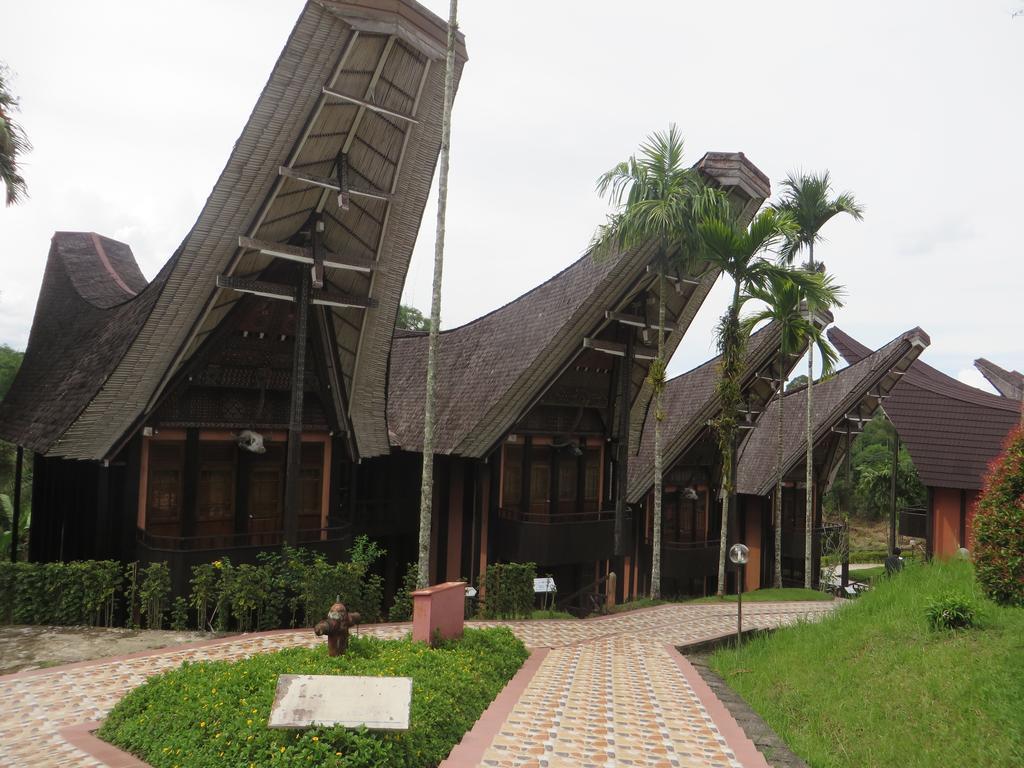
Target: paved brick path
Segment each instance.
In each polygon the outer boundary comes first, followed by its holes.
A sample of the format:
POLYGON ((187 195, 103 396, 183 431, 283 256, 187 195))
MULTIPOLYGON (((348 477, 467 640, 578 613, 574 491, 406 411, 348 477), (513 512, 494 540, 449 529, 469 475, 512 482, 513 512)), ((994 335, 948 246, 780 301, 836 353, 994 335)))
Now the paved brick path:
MULTIPOLYGON (((734 606, 679 604, 586 621, 505 622, 528 646, 552 648, 485 754, 483 764, 495 766, 739 766, 738 762, 666 648, 722 635, 734 628, 734 606)), ((58 728, 102 718, 126 692, 143 682, 147 676, 179 666, 183 660, 234 659, 287 647, 323 644, 307 630, 236 636, 187 646, 0 677, 0 698, 5 710, 0 721, 0 766, 15 768, 41 766, 99 766, 96 761, 63 741, 58 728)), ((832 609, 832 603, 749 603, 744 610, 745 627, 770 627, 819 616, 832 609)), ((409 631, 408 623, 365 627, 361 633, 398 638, 409 631)), ((489 626, 498 622, 473 622, 474 626, 489 626)))

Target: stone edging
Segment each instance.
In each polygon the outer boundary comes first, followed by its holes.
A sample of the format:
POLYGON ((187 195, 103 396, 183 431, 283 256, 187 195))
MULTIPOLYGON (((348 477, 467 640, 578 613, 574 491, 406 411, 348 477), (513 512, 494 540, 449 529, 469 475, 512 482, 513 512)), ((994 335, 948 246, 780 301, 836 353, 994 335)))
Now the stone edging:
MULTIPOLYGON (((530 649, 530 654, 521 667, 494 699, 473 726, 453 748, 448 757, 440 764, 439 768, 470 768, 479 764, 484 754, 550 650, 549 648, 530 649)), ((98 738, 95 733, 102 724, 97 721, 90 721, 60 728, 57 733, 69 744, 88 755, 108 768, 151 768, 150 764, 98 738)))
POLYGON ((739 763, 746 768, 770 768, 766 760, 736 721, 726 707, 714 693, 690 662, 671 644, 666 644, 666 649, 677 665, 693 691, 698 698, 739 763))
POLYGON ((440 763, 439 768, 473 768, 480 765, 484 754, 500 731, 502 726, 550 651, 549 647, 530 649, 530 655, 517 672, 479 718, 472 728, 452 750, 446 759, 440 763))

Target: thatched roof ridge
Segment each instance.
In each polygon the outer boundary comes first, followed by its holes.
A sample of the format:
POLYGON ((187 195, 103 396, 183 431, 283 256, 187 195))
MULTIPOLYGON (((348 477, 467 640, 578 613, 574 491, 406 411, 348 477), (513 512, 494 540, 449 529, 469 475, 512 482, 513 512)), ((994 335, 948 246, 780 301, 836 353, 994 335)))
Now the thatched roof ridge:
MULTIPOLYGON (((328 287, 377 302, 376 309, 332 308, 328 311, 342 381, 360 455, 369 456, 388 451, 385 414, 387 363, 399 300, 437 158, 443 97, 443 63, 436 58, 445 48, 446 24, 412 0, 321 1, 306 4, 200 216, 169 263, 155 303, 120 359, 64 435, 56 455, 86 459, 109 458, 155 407, 167 384, 231 310, 240 295, 215 288, 217 274, 257 274, 271 262, 271 256, 238 246, 240 234, 271 242, 287 242, 305 225, 313 211, 323 208, 327 218, 326 247, 334 252, 372 258, 381 268, 373 273, 332 269, 328 287), (340 150, 348 151, 351 184, 390 195, 390 200, 353 197, 349 210, 341 211, 330 191, 278 173, 280 165, 311 176, 330 177, 340 150), (413 123, 323 92, 327 88, 394 113, 416 117, 413 123)), ((466 60, 461 36, 457 76, 466 60)))
MULTIPOLYGON (((651 257, 650 249, 639 249, 597 262, 588 253, 534 289, 503 306, 463 326, 442 332, 437 379, 437 451, 482 458, 553 382, 559 372, 581 352, 583 336, 594 335, 608 322, 604 311, 619 309, 628 299, 657 280, 647 270, 651 257)), ((427 338, 419 335, 395 336, 389 381, 388 424, 393 448, 421 450, 427 338)), ((710 181, 725 188, 750 215, 770 193, 766 178, 740 152, 707 154, 697 163, 710 181)), ((675 330, 666 337, 666 354, 672 355, 718 275, 710 272, 682 295, 672 291, 667 300, 676 315, 675 330)), ((638 450, 651 395, 645 365, 634 366, 631 411, 631 450, 638 450)))
MULTIPOLYGON (((885 412, 896 428, 909 451, 923 483, 928 486, 969 489, 980 489, 989 465, 999 454, 1006 436, 1020 421, 1019 403, 967 385, 918 360, 911 367, 884 403, 885 412)), ((837 327, 829 330, 829 338, 847 362, 856 362, 869 355, 871 350, 837 327)))
MULTIPOLYGON (((877 408, 880 401, 868 395, 887 395, 900 378, 900 372, 907 370, 931 341, 921 328, 914 328, 902 334, 883 347, 826 379, 815 384, 813 392, 812 421, 816 444, 825 438, 850 414, 868 418, 877 408)), ((779 402, 774 399, 754 429, 743 442, 739 450, 736 487, 740 494, 767 495, 775 485, 778 444, 778 424, 779 402)), ((806 385, 786 394, 784 398, 784 413, 790 415, 783 423, 783 475, 803 464, 806 454, 806 427, 807 389, 806 385)))
POLYGON ((984 358, 979 358, 974 361, 974 365, 1001 395, 1008 398, 1018 400, 1024 400, 1024 375, 1018 371, 1005 369, 984 358))
POLYGON ((52 239, 26 354, 18 374, 0 406, 0 437, 40 453, 59 450, 61 437, 86 406, 120 360, 154 305, 165 271, 148 286, 128 245, 90 232, 56 232, 52 239))

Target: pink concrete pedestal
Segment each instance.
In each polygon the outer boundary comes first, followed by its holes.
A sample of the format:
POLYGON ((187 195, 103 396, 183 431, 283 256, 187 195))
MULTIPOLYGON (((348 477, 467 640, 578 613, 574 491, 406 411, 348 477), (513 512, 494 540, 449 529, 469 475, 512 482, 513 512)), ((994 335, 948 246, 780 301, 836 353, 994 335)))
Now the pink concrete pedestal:
POLYGON ((465 582, 448 582, 418 590, 413 592, 413 626, 412 637, 414 641, 431 643, 437 633, 442 640, 461 637, 463 633, 464 619, 465 582))

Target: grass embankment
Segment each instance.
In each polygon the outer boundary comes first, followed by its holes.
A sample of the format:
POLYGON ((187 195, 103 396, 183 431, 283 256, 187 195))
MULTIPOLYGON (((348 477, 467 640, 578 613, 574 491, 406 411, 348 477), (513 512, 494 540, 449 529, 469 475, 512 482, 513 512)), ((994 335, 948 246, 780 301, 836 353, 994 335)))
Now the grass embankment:
MULTIPOLYGON (((800 588, 767 588, 743 593, 743 602, 804 601, 829 601, 833 599, 831 595, 819 591, 800 588)), ((736 602, 737 595, 727 595, 723 597, 713 596, 694 599, 692 603, 703 604, 726 602, 736 602)))
POLYGON ((711 665, 813 768, 855 766, 1021 766, 1024 759, 1024 610, 998 607, 980 596, 970 563, 957 561, 910 567, 894 578, 879 580, 875 588, 820 624, 801 624, 754 640, 738 650, 718 651, 711 665), (930 630, 925 610, 930 600, 949 593, 970 597, 980 612, 979 626, 968 631, 930 630))
POLYGON ((324 645, 314 649, 290 649, 233 662, 205 662, 189 664, 153 678, 128 694, 112 711, 100 729, 100 737, 140 757, 156 768, 211 768, 215 766, 368 768, 380 766, 425 767, 439 764, 528 657, 524 646, 506 627, 480 630, 467 629, 463 638, 434 650, 408 640, 384 641, 368 637, 352 638, 347 655, 331 659, 324 645), (279 674, 406 676, 414 680, 408 731, 371 731, 338 727, 317 727, 299 730, 271 730, 267 725, 279 674))

